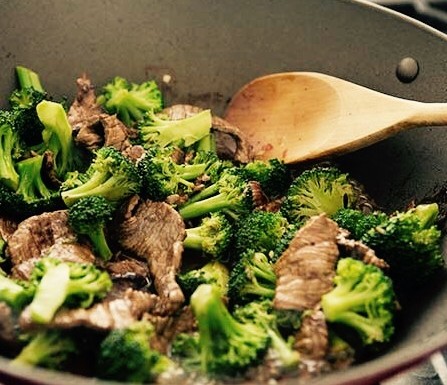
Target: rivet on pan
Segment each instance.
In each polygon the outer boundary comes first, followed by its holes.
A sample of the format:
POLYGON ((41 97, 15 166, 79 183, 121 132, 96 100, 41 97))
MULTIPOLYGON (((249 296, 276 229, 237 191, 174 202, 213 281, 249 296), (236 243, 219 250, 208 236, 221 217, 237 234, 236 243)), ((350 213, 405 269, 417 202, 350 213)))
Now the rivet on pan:
POLYGON ((398 64, 396 70, 396 75, 399 80, 404 83, 409 83, 416 79, 418 75, 419 71, 419 65, 417 61, 413 58, 409 57, 404 57, 398 64))

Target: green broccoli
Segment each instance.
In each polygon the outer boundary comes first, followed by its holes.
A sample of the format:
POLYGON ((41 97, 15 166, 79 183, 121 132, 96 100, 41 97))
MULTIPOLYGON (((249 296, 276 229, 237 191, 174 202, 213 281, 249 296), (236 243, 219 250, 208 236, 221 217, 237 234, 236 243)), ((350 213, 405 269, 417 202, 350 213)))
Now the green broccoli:
POLYGON ((113 254, 109 247, 104 231, 107 223, 112 220, 114 208, 103 196, 88 196, 77 201, 68 209, 68 219, 70 226, 74 229, 76 233, 85 235, 89 237, 93 245, 95 252, 105 261, 109 260, 113 254))
POLYGON ((241 174, 237 168, 230 168, 223 171, 218 181, 200 192, 199 192, 201 199, 199 200, 192 195, 192 199, 187 202, 179 209, 180 215, 185 219, 189 219, 203 216, 216 211, 222 211, 235 218, 248 213, 253 209, 254 205, 252 191, 250 184, 241 174))
POLYGON ((73 139, 72 129, 68 119, 67 114, 62 104, 46 100, 42 100, 36 107, 37 115, 44 126, 42 133, 43 144, 40 147, 40 151, 52 151, 54 162, 54 168, 58 177, 63 180, 67 172, 77 169, 82 162, 82 158, 77 148, 73 139))
POLYGON ((368 214, 356 209, 350 208, 342 208, 335 213, 332 218, 340 227, 345 229, 349 231, 352 238, 358 240, 360 240, 369 230, 374 228, 382 223, 386 220, 387 216, 385 213, 378 211, 373 212, 368 214))
POLYGON ((286 218, 279 212, 271 212, 259 210, 255 210, 239 221, 239 222, 235 232, 235 250, 239 255, 249 249, 253 249, 268 255, 270 251, 274 251, 277 247, 278 243, 283 237, 291 226, 286 218))
POLYGON ((132 126, 136 122, 142 119, 146 113, 154 111, 157 112, 161 110, 163 106, 163 102, 162 93, 154 80, 146 81, 140 84, 133 83, 119 76, 113 79, 103 87, 101 94, 97 98, 97 103, 103 106, 106 111, 112 114, 116 114, 121 121, 128 126, 132 126))
POLYGON ((84 175, 78 177, 79 184, 70 179, 70 185, 63 184, 61 196, 66 205, 70 206, 80 199, 90 196, 102 196, 111 202, 116 203, 129 196, 139 192, 141 187, 141 178, 137 168, 134 164, 119 151, 112 147, 102 147, 95 152, 95 157, 84 175))
POLYGON ((193 190, 195 185, 193 181, 205 172, 209 164, 209 159, 203 158, 203 162, 197 162, 193 164, 177 164, 174 159, 174 155, 177 149, 170 146, 163 148, 158 146, 154 146, 146 152, 145 156, 138 162, 138 169, 141 175, 142 181, 142 185, 141 194, 153 200, 161 201, 174 194, 190 194, 193 190))
POLYGON ((13 91, 9 98, 9 102, 11 107, 11 112, 14 117, 14 127, 18 134, 21 140, 29 146, 37 145, 42 142, 42 131, 44 127, 37 116, 36 107, 40 102, 47 99, 48 97, 40 81, 39 75, 30 69, 19 65, 16 70, 19 86, 19 88, 13 91))
POLYGON ((61 330, 54 329, 39 331, 35 334, 21 351, 11 362, 12 365, 17 366, 21 365, 36 366, 54 369, 60 369, 78 350, 74 339, 67 333, 61 330))
POLYGON ((184 247, 187 249, 197 250, 218 259, 224 258, 232 242, 233 230, 232 225, 226 217, 225 215, 219 212, 215 212, 203 218, 198 226, 186 229, 186 237, 184 240, 184 247))
POLYGON ((229 283, 229 296, 231 301, 236 304, 244 303, 254 299, 271 299, 274 297, 276 285, 276 276, 272 264, 264 253, 256 252, 252 250, 248 250, 240 256, 240 258, 230 272, 229 283))
POLYGON ((331 323, 339 323, 351 328, 357 332, 363 345, 368 345, 389 342, 394 332, 394 319, 396 307, 395 293, 391 279, 387 276, 377 267, 352 258, 344 258, 338 261, 335 279, 335 288, 322 296, 321 304, 326 320, 331 323))
POLYGON ((268 197, 273 198, 279 197, 284 195, 292 181, 291 171, 281 160, 274 158, 266 161, 260 160, 255 160, 246 164, 243 168, 246 175, 247 179, 259 182, 262 190, 268 197))
POLYGON ((160 374, 174 368, 174 363, 169 358, 150 347, 150 339, 155 334, 154 326, 148 321, 137 321, 125 328, 112 330, 105 338, 100 345, 99 355, 97 363, 96 373, 99 378, 123 382, 146 383, 151 382, 157 378, 160 374))
POLYGON ((201 363, 201 370, 205 373, 223 376, 233 376, 244 373, 248 368, 260 362, 269 346, 270 339, 263 328, 254 323, 242 322, 237 321, 230 313, 222 301, 221 292, 215 285, 201 284, 191 296, 191 306, 198 323, 201 363))
POLYGON ((175 336, 171 344, 171 352, 173 359, 178 360, 182 368, 188 372, 192 372, 196 373, 201 371, 201 359, 200 336, 198 332, 193 332, 191 333, 180 333, 175 336))
POLYGON ((104 297, 112 287, 112 282, 107 272, 101 270, 90 264, 75 262, 64 262, 58 259, 50 257, 44 257, 37 262, 32 272, 31 281, 37 283, 36 291, 33 299, 29 306, 30 315, 32 321, 42 324, 49 323, 61 306, 76 307, 86 308, 92 305, 95 301, 104 297))
POLYGON ((19 218, 27 217, 47 211, 51 211, 60 208, 63 204, 58 190, 53 190, 46 185, 42 178, 43 155, 37 155, 32 157, 24 159, 16 163, 17 171, 19 175, 19 184, 16 191, 9 188, 4 185, 0 185, 0 206, 4 212, 19 218))
POLYGON ((212 126, 212 118, 210 110, 204 110, 192 116, 183 119, 171 120, 162 115, 157 115, 153 112, 149 112, 146 117, 139 126, 140 139, 143 145, 147 148, 157 145, 164 147, 171 145, 175 145, 183 148, 192 146, 192 145, 208 135, 212 126))
POLYGON ((390 275, 398 286, 403 287, 423 283, 444 265, 441 243, 442 237, 441 232, 435 224, 439 209, 436 203, 419 205, 406 211, 396 212, 385 219, 378 225, 368 231, 361 239, 367 245, 373 249, 379 257, 385 260, 390 265, 390 275))
POLYGON ((236 308, 233 314, 236 320, 243 322, 251 322, 261 326, 270 338, 271 340, 271 344, 270 349, 280 368, 284 371, 298 370, 298 365, 300 361, 300 354, 294 350, 288 341, 286 341, 279 331, 277 321, 277 317, 271 300, 264 300, 260 302, 253 301, 244 306, 236 308))
POLYGON ((286 218, 291 222, 301 223, 312 216, 324 213, 330 216, 342 208, 352 207, 356 201, 358 193, 349 179, 348 174, 341 172, 337 167, 314 167, 303 172, 293 181, 286 193, 285 200, 282 205, 281 211, 286 218))
POLYGON ((14 309, 19 310, 32 301, 35 291, 35 285, 30 282, 22 280, 14 279, 0 273, 0 302, 4 302, 14 309))
POLYGON ((197 288, 200 284, 209 284, 216 285, 221 290, 222 296, 226 295, 228 290, 229 272, 227 267, 219 261, 212 261, 197 269, 194 269, 178 275, 178 281, 181 288, 185 295, 190 296, 197 288))
POLYGON ((12 190, 17 190, 19 183, 19 176, 15 166, 15 157, 16 149, 19 144, 19 138, 17 133, 14 128, 13 115, 7 111, 0 111, 0 181, 12 190))

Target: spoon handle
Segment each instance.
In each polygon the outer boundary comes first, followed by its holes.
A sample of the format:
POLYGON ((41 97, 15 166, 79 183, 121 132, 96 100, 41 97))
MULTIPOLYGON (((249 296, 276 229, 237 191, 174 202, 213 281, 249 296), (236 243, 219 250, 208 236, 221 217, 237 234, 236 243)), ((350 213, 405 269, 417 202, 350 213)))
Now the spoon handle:
POLYGON ((430 103, 414 102, 415 104, 414 114, 410 117, 409 122, 411 125, 422 126, 440 126, 447 125, 447 103, 430 103))

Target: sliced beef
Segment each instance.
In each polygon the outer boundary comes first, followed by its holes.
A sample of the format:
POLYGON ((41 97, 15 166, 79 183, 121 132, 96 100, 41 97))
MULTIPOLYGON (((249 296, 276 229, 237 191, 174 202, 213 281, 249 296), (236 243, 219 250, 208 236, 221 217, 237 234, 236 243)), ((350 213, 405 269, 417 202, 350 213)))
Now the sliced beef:
POLYGON ((7 242, 12 234, 15 232, 18 226, 18 222, 15 220, 6 216, 0 216, 0 234, 1 238, 7 242))
POLYGON ((167 352, 172 341, 177 334, 191 332, 197 329, 197 325, 196 320, 190 306, 185 306, 172 316, 161 316, 151 313, 145 313, 144 318, 151 322, 155 327, 155 333, 151 340, 151 346, 155 349, 163 353, 167 352))
POLYGON ((97 104, 95 90, 89 78, 85 74, 77 79, 78 92, 76 97, 68 112, 68 118, 75 135, 75 142, 90 150, 93 150, 105 145, 117 148, 118 150, 122 151, 131 146, 129 139, 129 129, 114 115, 109 115, 102 110, 101 106, 97 104))
MULTIPOLYGON (((58 311, 53 319, 47 326, 51 328, 72 328, 81 326, 99 330, 109 330, 126 327, 142 317, 145 312, 150 310, 157 302, 157 297, 153 294, 132 289, 125 286, 115 286, 104 300, 86 309, 81 308, 73 309, 64 308, 58 311)), ((36 326, 30 319, 29 309, 25 308, 20 317, 20 325, 22 329, 27 330, 34 328, 36 326)))
POLYGON ((274 307, 281 309, 287 309, 302 310, 311 309, 319 303, 322 295, 330 290, 334 286, 332 281, 335 274, 335 266, 339 252, 336 241, 338 230, 338 225, 323 214, 312 218, 298 231, 288 247, 276 263, 275 268, 277 279, 274 301, 274 307))
POLYGON ((388 269, 389 267, 388 263, 384 260, 378 257, 373 249, 363 243, 363 242, 352 239, 349 238, 349 232, 344 229, 340 229, 339 233, 337 237, 337 243, 341 251, 344 256, 349 256, 353 258, 358 259, 362 261, 367 264, 371 264, 376 266, 382 269, 388 269))
POLYGON ((178 309, 184 301, 184 296, 175 278, 180 268, 183 249, 183 241, 186 235, 184 223, 178 212, 169 205, 163 202, 154 202, 142 199, 134 195, 123 208, 119 222, 117 235, 118 241, 123 248, 137 257, 147 260, 151 274, 154 280, 155 289, 161 298, 166 300, 168 307, 165 311, 170 312, 178 309))
MULTIPOLYGON (((235 160, 244 163, 246 163, 252 159, 252 149, 244 134, 235 126, 221 118, 213 115, 212 122, 212 132, 215 134, 218 154, 221 158, 235 160)), ((204 109, 196 106, 181 104, 177 104, 163 110, 163 111, 170 119, 174 120, 183 119, 195 115, 204 109)))
POLYGON ((28 218, 21 222, 18 226, 16 231, 9 237, 6 252, 11 259, 13 264, 17 265, 29 259, 38 258, 49 251, 52 246, 56 244, 71 244, 76 243, 76 235, 72 229, 68 226, 68 214, 67 210, 59 210, 52 212, 48 212, 28 218))
MULTIPOLYGON (((63 241, 57 241, 47 249, 44 251, 44 255, 54 258, 69 262, 88 263, 95 264, 95 256, 90 246, 72 241, 63 241)), ((13 277, 18 279, 27 280, 30 278, 32 271, 36 262, 39 261, 40 257, 33 257, 13 266, 11 273, 13 277)))
POLYGON ((111 277, 114 281, 120 280, 124 280, 128 282, 130 286, 136 289, 145 288, 149 287, 151 283, 150 278, 150 273, 149 268, 147 263, 142 261, 131 258, 126 258, 121 260, 108 263, 105 268, 111 277))
POLYGON ((304 360, 323 360, 328 350, 328 329, 326 324, 324 315, 321 309, 317 308, 306 313, 303 317, 301 326, 297 334, 293 348, 300 352, 301 355, 304 360))
POLYGON ((131 146, 129 139, 128 129, 115 115, 101 114, 100 117, 100 121, 104 131, 104 146, 113 147, 120 151, 124 151, 131 146))

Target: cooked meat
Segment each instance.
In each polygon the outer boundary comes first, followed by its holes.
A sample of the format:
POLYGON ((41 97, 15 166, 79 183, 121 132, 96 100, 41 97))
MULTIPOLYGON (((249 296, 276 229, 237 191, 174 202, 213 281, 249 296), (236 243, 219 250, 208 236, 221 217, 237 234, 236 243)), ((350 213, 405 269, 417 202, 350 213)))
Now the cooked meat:
POLYGON ((94 88, 89 78, 88 79, 85 73, 77 80, 78 93, 68 112, 68 119, 76 136, 76 141, 89 149, 94 149, 102 145, 104 140, 98 127, 100 114, 103 112, 101 108, 96 102, 96 96, 94 88))
POLYGON ((319 303, 322 295, 330 290, 333 286, 332 280, 335 274, 335 266, 339 253, 336 241, 338 230, 337 224, 323 214, 312 218, 298 231, 288 247, 275 265, 275 271, 277 278, 277 285, 274 300, 275 308, 302 310, 311 309, 319 303))
POLYGON ((173 316, 158 316, 153 314, 147 313, 143 316, 155 326, 156 333, 151 340, 151 346, 155 349, 163 353, 168 352, 169 345, 176 335, 180 333, 193 331, 197 327, 195 318, 189 306, 184 306, 178 313, 173 316))
POLYGON ((17 342, 17 337, 18 337, 17 333, 16 322, 14 313, 10 307, 4 302, 0 302, 0 340, 2 345, 17 342))
POLYGON ((18 226, 18 222, 15 220, 11 218, 2 215, 1 217, 0 215, 0 235, 3 240, 8 241, 10 237, 16 230, 18 226))
POLYGON ((320 360, 324 359, 328 350, 328 331, 323 312, 319 307, 306 313, 303 317, 301 326, 297 334, 294 345, 294 349, 298 350, 302 356, 303 359, 320 360))
MULTIPOLYGON (((157 303, 157 298, 155 295, 145 292, 123 287, 114 288, 104 300, 86 309, 81 308, 71 309, 66 308, 58 311, 54 318, 48 326, 56 328, 72 328, 82 326, 99 330, 109 330, 126 327, 142 317, 145 312, 150 310, 157 303)), ((21 315, 19 320, 21 328, 25 330, 31 329, 35 326, 31 320, 28 308, 25 308, 21 315)))
POLYGON ((369 247, 362 242, 357 240, 349 239, 349 232, 344 229, 340 229, 339 233, 337 236, 337 243, 342 252, 343 255, 348 255, 353 258, 361 260, 365 263, 374 265, 382 269, 389 269, 387 262, 377 256, 374 250, 369 247))
POLYGON ((124 150, 123 153, 126 157, 130 159, 133 163, 137 163, 145 154, 145 149, 140 145, 132 145, 124 150))
POLYGON ((68 214, 67 210, 58 210, 60 211, 48 212, 27 218, 18 225, 17 229, 9 238, 6 253, 11 259, 13 264, 17 265, 29 259, 41 257, 44 253, 48 252, 51 247, 57 243, 76 243, 76 235, 72 229, 68 226, 68 214))
POLYGON ((122 216, 119 220, 117 239, 123 248, 137 257, 147 260, 151 274, 154 280, 155 288, 161 298, 167 300, 169 307, 165 310, 169 312, 177 310, 184 301, 184 297, 175 277, 180 268, 183 249, 183 240, 186 235, 184 223, 178 212, 169 205, 163 202, 155 202, 144 200, 137 196, 133 196, 123 208, 122 216))
MULTIPOLYGON (((217 152, 220 157, 226 159, 230 159, 245 163, 252 159, 251 148, 243 133, 235 126, 219 117, 213 116, 212 123, 212 132, 215 134, 217 147, 217 152)), ((171 120, 183 119, 194 115, 203 110, 202 108, 196 106, 181 104, 177 104, 163 110, 163 111, 171 120)))
POLYGON ((90 80, 85 74, 77 80, 78 93, 68 112, 68 118, 75 134, 75 138, 76 142, 90 150, 96 149, 104 145, 114 147, 121 151, 131 146, 128 138, 129 135, 127 127, 114 115, 106 114, 96 102, 96 97, 95 90, 90 80))
MULTIPOLYGON (((49 247, 44 253, 45 256, 49 256, 58 259, 69 262, 90 263, 95 263, 95 256, 92 250, 89 246, 71 241, 69 242, 61 241, 63 242, 57 242, 49 247)), ((11 273, 14 278, 28 280, 30 277, 35 264, 41 257, 33 257, 13 266, 11 273)))
POLYGON ((109 147, 113 147, 121 151, 125 150, 131 146, 128 136, 127 128, 115 115, 101 114, 100 117, 100 121, 103 127, 105 140, 104 141, 104 145, 109 147))
POLYGON ((106 269, 110 275, 113 280, 125 280, 130 283, 132 287, 136 289, 143 288, 150 286, 150 273, 148 265, 145 262, 130 258, 127 258, 122 260, 114 262, 111 262, 106 265, 106 269))

